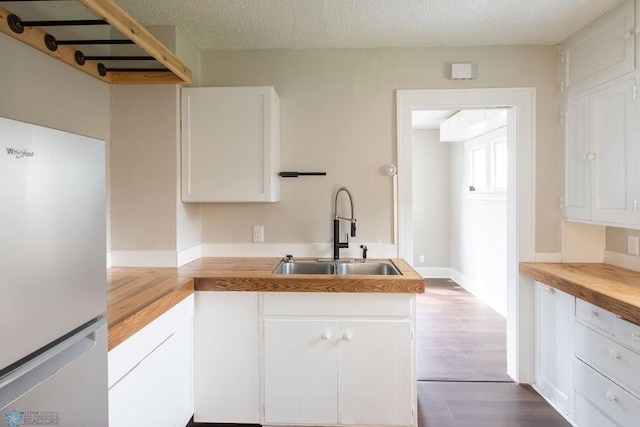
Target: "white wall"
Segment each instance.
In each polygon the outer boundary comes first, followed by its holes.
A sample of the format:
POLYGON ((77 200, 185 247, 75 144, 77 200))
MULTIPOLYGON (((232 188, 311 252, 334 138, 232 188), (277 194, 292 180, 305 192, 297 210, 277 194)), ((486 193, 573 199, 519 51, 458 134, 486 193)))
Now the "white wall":
POLYGON ((392 182, 381 170, 384 164, 395 162, 395 89, 497 87, 536 87, 537 181, 536 244, 538 252, 560 252, 560 215, 558 205, 560 182, 560 155, 558 143, 558 95, 556 79, 556 48, 552 46, 495 47, 266 50, 262 51, 207 51, 202 56, 202 84, 208 86, 274 85, 281 99, 281 165, 283 170, 312 170, 327 171, 327 177, 282 180, 281 202, 273 204, 207 204, 202 206, 202 238, 204 243, 247 243, 251 241, 251 227, 255 224, 265 225, 265 242, 312 243, 328 243, 331 239, 331 210, 333 193, 344 184, 354 193, 359 231, 356 242, 393 243, 393 209, 392 182), (471 61, 479 64, 479 78, 474 81, 453 81, 448 78, 449 63, 471 61))
POLYGON ((439 271, 447 271, 450 267, 450 168, 450 143, 439 141, 439 129, 413 129, 412 134, 412 144, 413 162, 412 171, 413 193, 414 255, 413 266, 418 269, 429 277, 440 276, 439 271), (424 261, 420 262, 420 255, 424 256, 424 261))
POLYGON ((153 250, 176 250, 176 193, 178 172, 176 158, 178 119, 176 100, 178 89, 175 85, 146 86, 140 85, 112 86, 111 105, 112 109, 111 128, 112 150, 111 154, 112 178, 112 251, 153 250))
POLYGON ((451 258, 452 278, 504 316, 506 317, 507 297, 507 200, 485 200, 466 194, 467 182, 464 177, 468 174, 468 168, 465 162, 465 145, 472 141, 451 143, 451 258))

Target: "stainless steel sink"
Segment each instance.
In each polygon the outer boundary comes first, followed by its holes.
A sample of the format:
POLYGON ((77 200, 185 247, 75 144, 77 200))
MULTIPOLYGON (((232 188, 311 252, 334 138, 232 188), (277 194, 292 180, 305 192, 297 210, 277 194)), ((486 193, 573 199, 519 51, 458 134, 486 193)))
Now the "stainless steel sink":
POLYGON ((305 261, 284 262, 283 260, 276 268, 273 273, 276 274, 334 274, 335 270, 335 265, 331 262, 305 261))
POLYGON ((354 263, 339 263, 337 267, 337 273, 344 275, 400 275, 399 271, 391 263, 383 262, 368 262, 364 263, 360 262, 354 263))
POLYGON ((363 262, 327 261, 305 260, 289 262, 282 261, 273 272, 275 274, 283 274, 287 275, 294 274, 314 274, 331 275, 335 274, 342 275, 399 275, 401 274, 395 266, 390 262, 385 261, 363 262))

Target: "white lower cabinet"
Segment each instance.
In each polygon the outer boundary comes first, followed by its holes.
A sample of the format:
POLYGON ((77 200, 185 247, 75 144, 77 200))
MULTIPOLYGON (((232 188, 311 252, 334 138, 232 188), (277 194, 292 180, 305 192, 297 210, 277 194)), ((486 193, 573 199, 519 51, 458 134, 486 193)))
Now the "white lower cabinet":
POLYGON ((193 296, 189 296, 138 332, 109 352, 109 426, 114 427, 134 427, 149 426, 184 427, 193 414, 192 383, 192 358, 193 296))
POLYGON ((640 338, 640 326, 617 317, 613 313, 581 300, 577 300, 575 335, 574 385, 576 405, 575 410, 575 419, 580 427, 601 426, 609 426, 636 427, 640 418, 640 374, 638 370, 640 363, 640 349, 638 345, 640 338), (595 410, 601 414, 601 424, 594 424, 594 417, 599 417, 595 410))
POLYGON ((571 361, 573 356, 572 341, 572 332, 575 308, 575 297, 536 281, 536 347, 535 370, 535 381, 538 390, 565 412, 566 415, 571 415, 573 407, 572 369, 571 361))
POLYGON ((265 419, 266 423, 303 424, 337 424, 337 363, 335 338, 337 334, 336 326, 333 322, 306 320, 266 320, 264 324, 264 337, 265 366, 264 373, 265 419))
POLYGON ((260 414, 259 395, 259 375, 258 292, 225 292, 199 291, 194 294, 196 308, 194 342, 194 421, 214 423, 259 423, 260 414))
POLYGON ((309 425, 408 426, 417 425, 415 383, 415 348, 413 315, 415 295, 391 295, 384 315, 372 308, 384 306, 384 295, 360 294, 353 295, 340 294, 330 295, 270 294, 264 296, 264 425, 309 425))

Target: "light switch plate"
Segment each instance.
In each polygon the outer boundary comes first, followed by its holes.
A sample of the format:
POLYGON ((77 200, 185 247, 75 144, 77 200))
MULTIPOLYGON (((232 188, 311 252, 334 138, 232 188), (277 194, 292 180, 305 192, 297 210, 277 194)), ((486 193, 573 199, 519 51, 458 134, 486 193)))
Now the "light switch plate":
POLYGON ((640 255, 639 241, 639 237, 637 236, 628 236, 628 244, 627 253, 631 255, 640 255))
POLYGON ((263 243, 264 241, 264 226, 260 225, 257 225, 253 226, 253 242, 256 243, 263 243))

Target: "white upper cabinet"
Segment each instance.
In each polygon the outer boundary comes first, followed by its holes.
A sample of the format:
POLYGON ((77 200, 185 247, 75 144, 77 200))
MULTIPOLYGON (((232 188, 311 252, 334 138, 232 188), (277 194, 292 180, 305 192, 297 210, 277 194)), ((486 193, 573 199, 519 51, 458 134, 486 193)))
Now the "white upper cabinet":
POLYGON ((279 99, 273 87, 194 87, 182 89, 182 200, 186 202, 275 202, 279 200, 279 99))
POLYGON ((636 33, 634 0, 628 0, 621 6, 573 36, 562 45, 561 55, 562 69, 562 84, 569 93, 584 91, 633 71, 635 67, 635 37, 636 33))
POLYGON ((638 225, 637 200, 639 195, 638 162, 636 103, 636 88, 634 79, 628 79, 610 84, 570 99, 567 103, 565 137, 565 173, 564 218, 582 220, 612 225, 633 226, 638 225))

